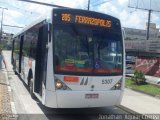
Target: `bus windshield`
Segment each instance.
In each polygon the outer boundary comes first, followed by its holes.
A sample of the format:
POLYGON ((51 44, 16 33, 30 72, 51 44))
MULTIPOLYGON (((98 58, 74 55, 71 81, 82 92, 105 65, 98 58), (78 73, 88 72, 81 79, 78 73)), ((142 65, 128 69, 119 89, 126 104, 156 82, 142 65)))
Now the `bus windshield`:
POLYGON ((121 33, 117 33, 113 32, 110 30, 108 30, 97 28, 92 27, 68 24, 69 25, 55 25, 54 28, 54 72, 57 73, 68 74, 72 74, 72 75, 76 74, 85 75, 83 74, 92 75, 98 75, 118 74, 122 74, 122 54, 123 49, 121 33))

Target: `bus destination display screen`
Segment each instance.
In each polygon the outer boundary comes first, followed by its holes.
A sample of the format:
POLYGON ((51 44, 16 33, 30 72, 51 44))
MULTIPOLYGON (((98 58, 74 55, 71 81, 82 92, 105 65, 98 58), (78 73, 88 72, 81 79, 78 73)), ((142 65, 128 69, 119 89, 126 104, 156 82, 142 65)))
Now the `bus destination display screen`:
POLYGON ((111 20, 99 18, 93 17, 82 15, 75 15, 67 13, 61 13, 61 21, 65 23, 73 23, 80 24, 89 25, 102 27, 111 28, 112 26, 112 22, 111 20))

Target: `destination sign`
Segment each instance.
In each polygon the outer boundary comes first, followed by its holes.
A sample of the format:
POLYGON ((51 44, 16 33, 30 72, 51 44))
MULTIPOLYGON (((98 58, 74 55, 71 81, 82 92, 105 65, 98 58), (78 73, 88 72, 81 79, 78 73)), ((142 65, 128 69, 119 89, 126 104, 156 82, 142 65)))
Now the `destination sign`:
POLYGON ((74 15, 66 13, 62 13, 61 16, 62 23, 63 22, 74 23, 83 24, 97 26, 109 28, 112 27, 112 21, 107 19, 96 18, 87 16, 79 15, 74 15))

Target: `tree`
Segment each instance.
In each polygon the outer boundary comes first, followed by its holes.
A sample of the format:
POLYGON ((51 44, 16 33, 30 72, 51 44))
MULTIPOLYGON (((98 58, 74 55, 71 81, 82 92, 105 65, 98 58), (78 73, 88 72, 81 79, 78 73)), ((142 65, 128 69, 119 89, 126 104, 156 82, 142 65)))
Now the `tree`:
POLYGON ((146 82, 145 76, 143 72, 141 71, 135 70, 134 75, 132 79, 134 80, 137 85, 145 84, 146 82))

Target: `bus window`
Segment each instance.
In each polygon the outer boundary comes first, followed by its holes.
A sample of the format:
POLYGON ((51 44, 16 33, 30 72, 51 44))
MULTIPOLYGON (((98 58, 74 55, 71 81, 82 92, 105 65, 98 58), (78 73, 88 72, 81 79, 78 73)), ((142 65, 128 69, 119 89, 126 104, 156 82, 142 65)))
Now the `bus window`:
POLYGON ((121 36, 117 34, 111 32, 108 35, 105 31, 101 30, 92 30, 91 28, 86 29, 82 27, 78 27, 66 25, 63 26, 63 27, 59 25, 55 26, 54 37, 55 49, 54 54, 56 55, 55 60, 56 58, 55 62, 59 65, 55 64, 55 71, 58 72, 70 72, 83 73, 96 74, 100 74, 103 72, 99 73, 98 71, 104 71, 105 74, 107 72, 105 71, 113 70, 122 72, 122 61, 121 59, 119 63, 118 61, 118 55, 122 55, 122 49, 121 36))

